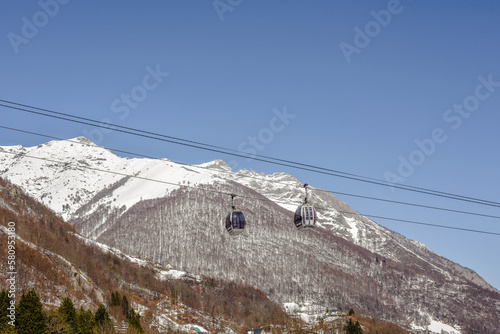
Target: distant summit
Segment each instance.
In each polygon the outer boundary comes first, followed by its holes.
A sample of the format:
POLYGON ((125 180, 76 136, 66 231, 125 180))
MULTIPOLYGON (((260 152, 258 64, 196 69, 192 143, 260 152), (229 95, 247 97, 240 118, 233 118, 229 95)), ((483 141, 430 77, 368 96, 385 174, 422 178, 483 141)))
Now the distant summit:
POLYGON ((212 169, 221 171, 226 172, 233 172, 231 168, 229 167, 225 161, 216 159, 210 162, 205 163, 198 165, 199 167, 212 169))
POLYGON ((79 136, 72 139, 67 140, 70 141, 76 141, 83 144, 87 145, 98 146, 90 140, 83 136, 79 136))

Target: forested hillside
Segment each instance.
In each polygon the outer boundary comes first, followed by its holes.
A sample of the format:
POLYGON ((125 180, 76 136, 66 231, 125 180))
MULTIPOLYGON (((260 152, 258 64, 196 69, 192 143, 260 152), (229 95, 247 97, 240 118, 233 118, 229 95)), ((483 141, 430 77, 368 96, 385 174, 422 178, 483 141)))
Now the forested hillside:
MULTIPOLYGON (((8 254, 7 239, 9 222, 15 226, 16 285, 15 298, 18 305, 24 295, 36 294, 42 303, 47 325, 51 328, 64 325, 55 312, 66 297, 70 299, 78 311, 81 307, 95 315, 101 305, 106 308, 113 320, 126 321, 112 305, 111 294, 119 291, 120 296, 127 296, 131 308, 140 313, 140 321, 145 331, 168 330, 188 331, 190 324, 200 324, 212 330, 230 328, 236 331, 271 323, 282 326, 287 318, 281 307, 270 301, 263 292, 240 283, 235 283, 199 276, 187 276, 183 279, 166 279, 169 270, 156 267, 151 263, 129 257, 119 252, 84 239, 76 233, 72 226, 64 222, 53 212, 7 181, 0 178, 0 257, 6 260, 8 254)), ((9 284, 6 280, 7 261, 1 261, 0 266, 0 290, 9 290, 9 284)))
MULTIPOLYGON (((83 234, 93 235, 95 225, 91 222, 101 222, 97 240, 119 248, 128 254, 146 258, 196 273, 230 280, 259 287, 273 300, 281 304, 287 302, 308 302, 325 307, 335 307, 339 305, 351 305, 376 318, 392 320, 404 325, 409 320, 425 325, 430 314, 441 314, 451 322, 469 326, 482 326, 487 317, 486 323, 496 323, 498 316, 495 304, 499 297, 498 293, 466 281, 459 266, 434 254, 424 247, 416 247, 413 243, 394 233, 383 239, 388 252, 395 255, 391 258, 356 245, 326 229, 298 231, 294 228, 290 212, 270 202, 253 190, 240 185, 234 185, 243 194, 253 200, 242 198, 238 205, 245 208, 248 231, 240 237, 230 237, 224 229, 222 221, 229 200, 222 194, 230 189, 223 186, 205 186, 197 190, 183 188, 175 191, 167 198, 142 201, 129 208, 110 212, 103 208, 84 220, 74 221, 83 234)), ((489 328, 493 334, 497 330, 493 326, 489 328)))
MULTIPOLYGON (((330 193, 311 187, 312 199, 318 210, 318 223, 316 229, 297 232, 292 221, 293 212, 304 198, 303 185, 293 176, 283 173, 269 175, 243 170, 235 173, 221 160, 195 166, 186 166, 162 159, 136 159, 122 158, 84 138, 66 141, 54 141, 35 147, 25 148, 20 146, 2 147, 1 174, 69 220, 83 236, 117 248, 127 254, 198 275, 230 281, 262 290, 275 303, 311 304, 321 309, 341 306, 355 307, 368 316, 396 322, 408 329, 412 324, 423 327, 435 320, 458 325, 467 329, 495 333, 500 319, 500 293, 476 273, 432 252, 420 242, 410 240, 357 213, 330 193), (236 194, 235 205, 244 212, 248 222, 245 234, 236 238, 229 237, 221 222, 232 206, 230 194, 236 194)), ((115 275, 113 264, 95 273, 98 280, 115 275)), ((155 275, 138 275, 137 280, 154 281, 155 275)), ((39 226, 51 223, 42 218, 39 226)))

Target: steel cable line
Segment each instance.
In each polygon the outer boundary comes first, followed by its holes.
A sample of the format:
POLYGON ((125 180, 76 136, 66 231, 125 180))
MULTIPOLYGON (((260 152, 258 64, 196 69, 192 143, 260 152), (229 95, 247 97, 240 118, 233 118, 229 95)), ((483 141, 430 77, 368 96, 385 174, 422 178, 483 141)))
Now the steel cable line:
MULTIPOLYGON (((414 203, 386 199, 374 197, 359 195, 340 192, 334 191, 327 191, 333 194, 342 195, 359 198, 385 202, 390 203, 418 207, 430 209, 450 212, 478 216, 490 218, 500 219, 500 216, 491 215, 485 214, 466 211, 446 208, 433 206, 414 203)), ((320 192, 324 190, 319 189, 320 192)))
MULTIPOLYGON (((409 191, 414 191, 426 193, 430 192, 443 195, 454 196, 449 197, 457 200, 468 199, 472 201, 478 201, 493 204, 493 206, 500 206, 500 203, 445 192, 408 185, 400 185, 388 184, 382 180, 345 172, 287 160, 256 154, 252 156, 246 155, 239 151, 218 146, 203 143, 166 135, 114 124, 111 128, 107 123, 87 118, 36 107, 0 99, 0 101, 16 105, 60 115, 97 123, 90 126, 97 126, 115 131, 124 132, 114 128, 118 128, 171 139, 204 146, 237 153, 233 154, 226 152, 214 151, 224 154, 247 158, 264 162, 273 163, 273 162, 256 159, 256 157, 283 162, 330 172, 344 174, 345 176, 330 174, 326 174, 351 179, 359 181, 372 183, 383 186, 396 188, 409 191), (354 177, 351 178, 346 176, 354 177)), ((294 168, 303 169, 298 167, 283 165, 294 168)), ((45 116, 52 117, 54 116, 43 114, 45 116)), ((196 148, 205 149, 207 148, 197 147, 196 148)), ((158 137, 153 139, 161 140, 158 137)), ((484 204, 482 203, 474 202, 477 204, 484 204)), ((1 106, 10 107, 1 104, 1 106)), ((178 142, 171 143, 182 144, 178 142)), ((22 111, 33 112, 27 110, 22 111)), ((63 120, 74 121, 66 119, 63 120)))
MULTIPOLYGON (((116 125, 112 125, 114 127, 161 137, 193 144, 201 145, 230 152, 234 152, 242 155, 242 152, 237 150, 232 149, 223 147, 180 138, 157 133, 139 129, 124 126, 116 125)), ((55 114, 91 122, 98 123, 94 126, 102 127, 103 125, 106 127, 110 125, 107 123, 83 117, 55 111, 51 110, 27 105, 5 100, 0 99, 0 103, 1 102, 9 103, 15 105, 33 109, 47 112, 55 114)), ((359 175, 354 174, 330 169, 302 163, 266 156, 264 155, 254 154, 256 157, 294 164, 306 167, 314 168, 318 169, 362 178, 371 179, 377 181, 381 181, 379 180, 370 178, 359 175)), ((250 158, 253 156, 245 155, 246 158, 250 158)))
MULTIPOLYGON (((456 213, 465 214, 496 219, 500 219, 500 216, 490 215, 479 213, 459 210, 439 207, 407 202, 398 201, 374 197, 360 195, 315 188, 315 192, 325 192, 340 195, 385 202, 396 204, 425 208, 456 213)), ((3 126, 0 126, 0 128, 39 136, 73 143, 85 146, 92 146, 92 145, 80 142, 49 135, 3 126)), ((156 160, 163 160, 160 158, 148 155, 127 151, 106 147, 101 147, 104 149, 127 154, 156 160)), ((216 172, 206 167, 174 161, 171 161, 177 164, 194 168, 202 169, 210 173, 214 173, 233 174, 229 172, 219 171, 216 172)), ((250 178, 261 181, 263 179, 248 175, 242 175, 239 177, 250 178)), ((289 184, 277 181, 273 181, 271 182, 281 184, 289 187, 289 184)))
MULTIPOLYGON (((462 201, 478 204, 496 207, 500 207, 500 203, 471 197, 411 186, 407 186, 392 184, 388 184, 381 180, 355 176, 343 175, 339 175, 339 172, 329 172, 275 161, 271 161, 238 153, 232 153, 209 147, 205 147, 187 142, 182 142, 170 139, 155 137, 151 135, 135 132, 141 132, 142 130, 127 128, 132 130, 117 129, 115 125, 111 126, 105 123, 96 120, 82 121, 65 117, 47 114, 42 112, 1 104, 1 106, 26 112, 63 120, 93 126, 97 126, 111 130, 134 135, 157 140, 215 152, 254 160, 287 167, 328 175, 334 176, 357 181, 415 192, 462 201), (98 124, 87 123, 93 122, 98 124)), ((51 111, 47 111, 49 112, 76 118, 82 119, 82 117, 51 111)), ((47 110, 36 107, 28 106, 26 107, 39 110, 47 110)), ((21 105, 10 101, 0 100, 12 104, 21 105)), ((298 164, 294 162, 292 164, 298 164)))
POLYGON ((111 130, 152 139, 163 141, 167 142, 186 146, 210 151, 239 157, 252 159, 258 161, 279 165, 314 172, 336 176, 343 177, 347 177, 323 172, 312 169, 281 163, 257 158, 242 154, 231 153, 216 149, 201 146, 188 143, 185 143, 168 139, 160 138, 149 135, 145 135, 140 133, 136 133, 131 131, 118 129, 114 128, 114 126, 109 126, 104 123, 98 124, 93 124, 85 121, 81 121, 68 118, 60 116, 51 115, 31 110, 0 104, 0 106, 18 110, 49 117, 68 121, 92 126, 97 126, 111 130))
MULTIPOLYGON (((436 196, 471 202, 478 204, 494 206, 500 207, 500 203, 459 195, 411 186, 393 185, 388 184, 381 180, 364 177, 353 174, 331 170, 332 171, 336 173, 344 173, 346 176, 318 171, 291 165, 269 161, 246 155, 239 153, 235 154, 205 147, 201 147, 171 140, 167 140, 138 133, 116 129, 115 127, 127 129, 138 132, 154 134, 146 131, 116 125, 110 126, 106 123, 90 119, 72 115, 35 107, 20 104, 8 101, 6 102, 31 108, 61 115, 66 115, 74 118, 87 120, 98 124, 90 124, 86 122, 74 120, 63 117, 56 116, 1 104, 0 105, 9 108, 28 112, 45 116, 69 121, 93 126, 97 126, 111 130, 144 137, 168 142, 192 147, 216 152, 255 160, 289 167, 324 174, 380 185, 409 191, 413 191, 436 196), (353 175, 357 177, 350 177, 346 175, 353 175)), ((190 143, 198 143, 196 142, 163 135, 155 134, 163 137, 172 138, 190 143)), ((330 170, 325 168, 313 166, 311 167, 326 170, 330 170)), ((219 147, 217 146, 199 143, 210 147, 219 147)), ((292 162, 290 163, 308 166, 312 166, 299 163, 292 162)), ((280 159, 270 158, 281 161, 289 161, 280 159)), ((234 151, 229 149, 221 148, 225 150, 234 151)))
MULTIPOLYGON (((80 168, 118 175, 120 176, 134 178, 147 181, 156 182, 164 184, 173 185, 180 187, 185 187, 229 196, 234 195, 241 198, 254 200, 267 201, 273 203, 291 204, 280 201, 274 201, 264 197, 260 198, 241 195, 214 190, 205 189, 187 185, 183 185, 166 181, 133 175, 125 173, 107 170, 74 163, 70 163, 66 162, 23 154, 23 157, 27 158, 40 160, 55 163, 75 166, 80 168)), ((408 220, 371 215, 362 214, 358 212, 340 211, 333 209, 336 211, 342 213, 354 215, 358 215, 366 217, 370 217, 395 221, 442 228, 485 234, 500 236, 500 233, 474 229, 469 229, 451 226, 426 223, 408 220)), ((16 155, 16 153, 3 151, 0 154, 5 154, 16 155)), ((324 208, 318 207, 318 209, 326 209, 324 208)))
POLYGON ((464 228, 453 226, 444 225, 428 223, 421 222, 417 221, 400 219, 387 217, 368 214, 354 213, 341 211, 339 212, 358 215, 371 218, 382 219, 394 221, 421 225, 435 227, 450 229, 470 232, 494 235, 500 236, 500 233, 488 231, 473 229, 464 228))

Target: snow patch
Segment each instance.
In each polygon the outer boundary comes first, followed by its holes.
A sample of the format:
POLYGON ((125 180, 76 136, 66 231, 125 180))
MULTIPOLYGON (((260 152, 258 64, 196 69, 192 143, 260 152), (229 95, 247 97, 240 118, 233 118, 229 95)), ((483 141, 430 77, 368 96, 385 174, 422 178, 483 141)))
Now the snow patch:
POLYGON ((345 217, 345 220, 349 226, 352 237, 355 243, 358 243, 359 237, 358 238, 359 229, 357 225, 358 220, 354 219, 356 218, 349 217, 345 217))
POLYGON ((169 269, 171 270, 160 270, 156 275, 157 278, 161 280, 178 279, 180 279, 186 275, 186 272, 177 270, 169 269))
POLYGON ((432 334, 462 334, 462 333, 458 326, 453 327, 453 326, 444 323, 436 320, 431 320, 429 325, 425 326, 426 327, 421 326, 417 326, 413 321, 411 324, 411 326, 414 331, 424 331, 428 330, 432 334))
POLYGON ((228 166, 226 162, 222 160, 213 160, 213 161, 197 165, 196 166, 203 168, 207 168, 221 171, 226 172, 232 172, 232 169, 228 166))
POLYGON ((305 302, 300 304, 300 305, 294 302, 288 302, 283 304, 286 313, 299 318, 303 321, 307 323, 312 323, 320 318, 324 315, 324 306, 316 304, 312 302, 305 302))
POLYGON ((449 325, 443 323, 436 320, 431 320, 431 324, 427 326, 430 331, 443 334, 462 334, 461 331, 460 331, 453 327, 449 325))

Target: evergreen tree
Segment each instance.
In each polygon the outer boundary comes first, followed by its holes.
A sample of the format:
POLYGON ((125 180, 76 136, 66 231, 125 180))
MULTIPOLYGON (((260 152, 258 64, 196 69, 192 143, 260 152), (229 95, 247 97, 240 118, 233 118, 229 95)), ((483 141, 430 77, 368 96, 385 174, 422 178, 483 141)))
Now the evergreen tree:
POLYGON ((0 329, 0 334, 17 334, 16 327, 11 325, 6 324, 3 328, 0 329))
POLYGON ((128 319, 129 317, 129 304, 127 299, 125 295, 124 294, 121 304, 122 312, 124 316, 128 319))
POLYGON ((355 315, 355 313, 353 309, 351 308, 349 311, 348 315, 350 316, 355 315))
POLYGON ((75 307, 70 298, 67 297, 63 298, 63 299, 61 304, 57 311, 59 315, 60 315, 63 322, 64 323, 68 326, 70 334, 71 333, 77 333, 77 325, 76 320, 77 316, 75 307))
POLYGON ((10 305, 10 299, 6 290, 2 290, 0 294, 0 328, 1 330, 4 326, 8 325, 9 320, 8 316, 9 312, 8 308, 10 305))
POLYGON ((59 313, 57 309, 56 310, 52 310, 48 311, 46 315, 46 319, 47 329, 49 333, 73 333, 71 327, 64 321, 63 316, 59 313))
POLYGON ((129 319, 128 321, 131 332, 136 333, 143 333, 144 331, 141 325, 140 320, 140 315, 133 310, 135 309, 131 309, 129 313, 129 319))
POLYGON ((34 290, 30 290, 27 294, 23 293, 16 309, 16 327, 18 334, 46 334, 47 332, 46 317, 43 311, 41 302, 38 296, 34 290))
POLYGON ((121 301, 120 296, 118 292, 119 291, 114 291, 116 292, 112 292, 111 297, 111 305, 112 307, 116 306, 120 306, 121 305, 121 301))
POLYGON ((104 331, 109 328, 111 327, 112 329, 112 323, 109 317, 109 315, 106 308, 103 304, 100 304, 97 311, 96 311, 94 319, 95 320, 95 324, 99 329, 100 331, 104 331))
POLYGON ((77 313, 76 317, 76 321, 79 334, 93 334, 96 327, 96 322, 93 314, 92 311, 88 310, 83 310, 85 309, 81 308, 80 309, 77 313))
POLYGON ((8 323, 13 320, 7 316, 10 314, 10 310, 7 309, 12 306, 11 305, 11 299, 9 295, 8 291, 4 290, 0 293, 0 334, 15 334, 16 332, 15 327, 8 323))
POLYGON ((360 325, 358 321, 354 322, 353 322, 351 318, 349 318, 346 323, 346 324, 343 329, 346 334, 361 334, 363 333, 360 325))

